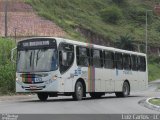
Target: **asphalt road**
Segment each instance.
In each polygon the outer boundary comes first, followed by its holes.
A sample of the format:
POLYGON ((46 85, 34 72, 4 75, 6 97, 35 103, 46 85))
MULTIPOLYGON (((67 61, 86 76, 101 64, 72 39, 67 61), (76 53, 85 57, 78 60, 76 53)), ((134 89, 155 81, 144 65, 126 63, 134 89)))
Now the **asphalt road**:
POLYGON ((138 104, 139 101, 150 97, 160 96, 160 92, 156 90, 155 84, 157 86, 157 82, 150 85, 149 84, 149 89, 145 91, 141 92, 137 92, 131 93, 130 97, 124 98, 116 98, 114 94, 109 94, 104 97, 100 99, 91 99, 88 95, 88 97, 81 101, 73 101, 71 97, 66 97, 60 96, 55 98, 51 98, 46 102, 40 102, 37 97, 36 95, 26 96, 22 97, 8 97, 8 99, 3 98, 0 98, 0 113, 24 114, 118 114, 130 114, 128 113, 137 114, 151 114, 160 113, 157 111, 148 109, 138 104))

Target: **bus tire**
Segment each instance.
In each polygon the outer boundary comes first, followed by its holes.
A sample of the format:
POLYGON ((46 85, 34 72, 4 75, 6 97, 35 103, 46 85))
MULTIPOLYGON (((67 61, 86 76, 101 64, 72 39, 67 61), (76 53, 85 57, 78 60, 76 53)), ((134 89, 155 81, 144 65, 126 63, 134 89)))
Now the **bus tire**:
POLYGON ((83 96, 84 89, 82 83, 79 81, 78 81, 75 86, 75 92, 73 94, 73 99, 78 101, 81 100, 82 100, 83 96))
POLYGON ((130 87, 128 83, 129 82, 124 82, 123 85, 122 92, 117 92, 115 93, 117 97, 128 97, 130 93, 130 87))
POLYGON ((37 95, 40 101, 46 101, 48 97, 48 94, 46 93, 37 93, 37 95))

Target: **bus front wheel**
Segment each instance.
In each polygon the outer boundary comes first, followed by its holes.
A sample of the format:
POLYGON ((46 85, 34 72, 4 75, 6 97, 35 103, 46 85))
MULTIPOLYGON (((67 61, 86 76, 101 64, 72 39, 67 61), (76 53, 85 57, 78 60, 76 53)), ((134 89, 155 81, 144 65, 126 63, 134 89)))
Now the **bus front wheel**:
POLYGON ((122 92, 117 92, 115 93, 117 97, 125 97, 129 96, 130 92, 130 88, 128 82, 124 82, 123 85, 122 92))
POLYGON ((82 100, 83 96, 83 86, 81 82, 79 81, 78 81, 75 86, 75 92, 73 94, 73 99, 76 100, 82 100))
POLYGON ((46 101, 48 97, 48 93, 37 93, 37 95, 40 101, 46 101))

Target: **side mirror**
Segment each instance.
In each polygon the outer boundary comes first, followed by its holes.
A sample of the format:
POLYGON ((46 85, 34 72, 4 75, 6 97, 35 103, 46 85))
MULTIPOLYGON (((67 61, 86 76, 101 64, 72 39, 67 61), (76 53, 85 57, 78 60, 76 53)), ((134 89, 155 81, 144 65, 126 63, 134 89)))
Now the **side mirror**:
POLYGON ((16 47, 12 49, 11 52, 11 61, 14 63, 16 63, 16 60, 14 60, 14 53, 17 48, 18 47, 16 47))

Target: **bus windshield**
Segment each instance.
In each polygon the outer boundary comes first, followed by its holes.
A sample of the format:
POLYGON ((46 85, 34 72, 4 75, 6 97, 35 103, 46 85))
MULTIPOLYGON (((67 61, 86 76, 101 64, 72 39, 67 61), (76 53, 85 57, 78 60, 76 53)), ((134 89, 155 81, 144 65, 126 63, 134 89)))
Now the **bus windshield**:
POLYGON ((57 61, 58 56, 57 54, 57 50, 53 48, 52 49, 48 49, 42 48, 44 49, 37 49, 29 50, 29 49, 18 51, 17 62, 17 72, 47 72, 56 70, 58 67, 58 63, 57 65, 58 59, 57 61))

